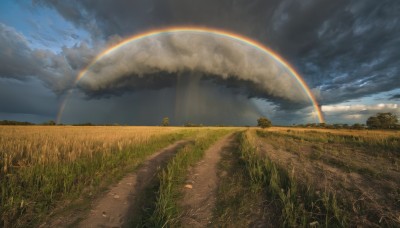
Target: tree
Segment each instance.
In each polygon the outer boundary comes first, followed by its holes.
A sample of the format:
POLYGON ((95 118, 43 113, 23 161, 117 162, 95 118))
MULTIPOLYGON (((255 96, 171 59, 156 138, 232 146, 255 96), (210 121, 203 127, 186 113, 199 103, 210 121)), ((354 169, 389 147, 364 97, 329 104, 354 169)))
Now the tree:
POLYGON ((360 130, 364 128, 361 124, 357 123, 356 123, 352 125, 352 129, 360 130))
POLYGON ((164 117, 162 121, 162 126, 169 126, 170 125, 169 120, 169 118, 168 117, 164 117))
POLYGON ((258 124, 256 125, 262 128, 272 127, 270 126, 272 126, 272 122, 268 119, 264 117, 261 117, 257 120, 258 124))
POLYGON ((377 118, 380 120, 381 124, 381 128, 388 129, 395 128, 398 122, 398 120, 397 116, 389 112, 390 113, 379 113, 377 114, 377 118))
POLYGON ((55 121, 51 120, 47 122, 42 123, 44 124, 42 125, 49 125, 53 126, 56 125, 55 121))
POLYGON ((385 129, 392 129, 397 127, 398 120, 397 116, 391 113, 379 113, 374 116, 369 117, 366 122, 367 126, 370 128, 376 129, 380 128, 385 129))
POLYGON ((369 117, 366 122, 366 124, 369 128, 376 129, 381 127, 381 125, 380 120, 375 116, 371 116, 373 117, 369 117))

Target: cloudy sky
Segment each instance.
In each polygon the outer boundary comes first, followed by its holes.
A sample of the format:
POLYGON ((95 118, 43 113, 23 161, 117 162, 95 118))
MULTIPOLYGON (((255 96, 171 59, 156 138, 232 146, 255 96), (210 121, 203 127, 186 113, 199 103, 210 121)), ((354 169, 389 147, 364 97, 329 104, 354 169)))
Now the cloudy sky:
POLYGON ((158 125, 164 116, 168 116, 173 124, 182 124, 187 122, 211 124, 254 125, 258 116, 267 116, 276 124, 289 125, 295 123, 317 122, 315 111, 305 93, 290 73, 278 62, 258 49, 239 41, 205 33, 186 32, 178 34, 165 34, 130 43, 97 61, 79 82, 75 83, 78 74, 104 50, 134 35, 155 29, 174 26, 195 26, 225 30, 248 37, 272 49, 293 66, 305 81, 320 105, 327 123, 364 123, 368 117, 379 112, 391 112, 400 115, 400 4, 398 0, 221 0, 69 0, 1 0, 0 5, 0 119, 37 122, 56 120, 62 107, 63 112, 60 121, 64 123, 79 123, 83 122, 146 125, 158 125))

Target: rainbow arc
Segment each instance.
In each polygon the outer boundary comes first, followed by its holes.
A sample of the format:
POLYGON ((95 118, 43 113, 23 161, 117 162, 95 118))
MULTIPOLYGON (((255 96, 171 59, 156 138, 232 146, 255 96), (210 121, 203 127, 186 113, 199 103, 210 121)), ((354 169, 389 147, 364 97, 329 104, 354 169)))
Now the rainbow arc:
MULTIPOLYGON (((319 122, 323 124, 324 120, 322 113, 314 95, 312 93, 310 89, 307 85, 304 80, 296 70, 283 58, 278 54, 269 48, 259 42, 244 36, 230 32, 218 29, 207 28, 203 27, 193 27, 170 27, 152 30, 132 36, 117 44, 108 48, 96 56, 93 61, 82 70, 80 72, 77 76, 75 80, 75 85, 82 79, 91 68, 95 64, 104 57, 117 50, 125 45, 144 39, 151 37, 158 36, 164 34, 169 34, 187 32, 205 33, 232 39, 246 44, 258 49, 271 57, 276 61, 280 63, 283 67, 287 69, 290 74, 299 84, 301 88, 302 88, 312 104, 317 117, 319 122)), ((70 91, 61 103, 57 118, 57 122, 60 122, 66 103, 71 93, 70 91)))

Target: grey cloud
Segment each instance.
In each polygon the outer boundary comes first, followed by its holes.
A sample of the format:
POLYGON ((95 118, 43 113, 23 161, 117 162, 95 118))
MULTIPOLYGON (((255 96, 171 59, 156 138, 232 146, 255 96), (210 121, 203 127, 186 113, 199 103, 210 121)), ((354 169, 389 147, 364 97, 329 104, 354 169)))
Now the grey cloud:
POLYGON ((396 94, 392 95, 389 99, 392 100, 400 100, 400 94, 396 94))
POLYGON ((76 40, 79 39, 79 35, 73 33, 69 35, 72 36, 70 37, 76 40))
POLYGON ((0 77, 15 78, 23 81, 27 77, 32 75, 32 73, 39 71, 38 62, 40 61, 34 57, 33 52, 28 46, 28 42, 23 35, 17 32, 12 28, 6 26, 0 23, 0 60, 1 64, 0 73, 0 77))
POLYGON ((261 114, 257 107, 249 101, 245 96, 233 93, 229 89, 223 88, 207 81, 191 80, 187 77, 183 77, 180 82, 167 88, 160 89, 155 93, 149 90, 142 90, 131 93, 126 93, 119 96, 110 98, 111 102, 107 99, 82 99, 83 94, 76 93, 69 99, 61 121, 64 123, 85 122, 106 123, 120 123, 142 125, 158 125, 163 117, 168 116, 172 124, 177 125, 181 125, 188 122, 194 123, 215 124, 255 125, 255 121, 261 114))
POLYGON ((247 81, 249 96, 274 97, 299 103, 303 105, 310 103, 309 99, 298 83, 286 68, 270 56, 259 50, 244 43, 225 37, 195 32, 181 32, 172 34, 150 37, 126 44, 105 56, 95 63, 86 73, 79 86, 89 94, 111 93, 129 89, 150 88, 157 88, 163 85, 167 86, 176 83, 178 75, 185 72, 197 72, 210 77, 219 77, 223 85, 227 79, 233 78, 230 82, 247 81), (261 93, 252 93, 253 88, 261 93), (166 72, 159 76, 158 72, 166 72))
POLYGON ((69 48, 65 47, 62 48, 62 53, 69 65, 73 70, 80 70, 87 66, 90 63, 97 53, 94 49, 89 47, 87 43, 83 42, 81 43, 69 48))
MULTIPOLYGON (((34 6, 54 8, 67 20, 91 33, 93 48, 83 43, 70 48, 65 48, 58 55, 41 50, 31 50, 24 37, 11 29, 8 34, 2 26, 0 48, 8 51, 0 53, 1 66, 0 76, 24 80, 34 75, 55 92, 61 93, 70 87, 77 73, 108 43, 115 43, 131 35, 147 30, 164 26, 185 25, 197 25, 225 29, 248 36, 265 44, 275 50, 296 67, 308 84, 318 96, 318 101, 322 104, 334 104, 400 88, 400 67, 398 63, 400 53, 395 47, 400 47, 400 2, 396 0, 366 0, 362 1, 350 0, 300 0, 223 0, 219 1, 209 0, 196 1, 178 0, 149 0, 129 1, 125 0, 105 1, 84 0, 80 1, 33 0, 34 6)), ((114 72, 110 68, 107 73, 118 73, 109 78, 99 75, 100 81, 82 81, 79 87, 91 97, 119 95, 131 90, 136 91, 141 88, 151 89, 172 88, 177 81, 179 74, 195 71, 203 72, 203 80, 211 79, 222 88, 241 93, 248 97, 262 97, 276 105, 277 109, 290 111, 295 116, 296 111, 306 106, 300 102, 294 102, 290 100, 294 93, 286 90, 274 92, 274 88, 285 88, 284 83, 276 86, 260 84, 252 78, 238 77, 238 72, 228 71, 226 75, 219 71, 191 69, 186 61, 181 69, 175 69, 164 60, 159 65, 147 64, 133 72, 127 61, 123 61, 115 71, 121 70, 124 63, 129 70, 122 72, 114 72)), ((243 60, 228 48, 221 46, 220 55, 228 56, 225 63, 219 62, 219 66, 240 65, 243 60)), ((165 53, 191 56, 191 52, 172 42, 166 41, 165 48, 170 48, 165 53)), ((162 56, 151 56, 153 62, 162 56)), ((99 66, 98 70, 107 70, 99 66)))
POLYGON ((306 82, 313 88, 318 88, 322 91, 319 99, 321 103, 327 104, 340 102, 394 89, 399 87, 398 78, 400 71, 398 64, 400 54, 394 47, 400 46, 400 19, 398 15, 400 8, 400 2, 395 0, 387 0, 377 1, 373 0, 357 1, 341 0, 337 1, 321 0, 293 1, 295 0, 237 1, 226 0, 218 1, 209 0, 197 1, 176 0, 134 1, 96 1, 95 5, 92 0, 63 2, 50 0, 42 0, 41 3, 54 8, 68 20, 80 27, 85 27, 94 34, 101 33, 104 38, 114 35, 125 36, 149 29, 166 25, 175 25, 190 24, 222 28, 234 31, 251 37, 264 43, 280 53, 294 65, 304 77, 306 82), (92 29, 87 26, 92 24, 96 29, 92 29), (379 80, 384 76, 388 78, 384 80, 379 80))
POLYGON ((0 71, 0 78, 9 78, 18 80, 39 79, 47 87, 57 94, 61 94, 72 87, 77 72, 89 63, 95 54, 94 50, 89 48, 84 42, 71 48, 64 47, 61 53, 57 54, 47 50, 35 49, 31 49, 28 42, 24 36, 16 31, 12 28, 0 23, 0 54, 0 60, 1 64, 0 71))
POLYGON ((326 117, 330 118, 332 122, 336 122, 355 123, 353 122, 364 123, 367 119, 367 118, 380 112, 390 112, 398 116, 400 113, 399 104, 395 104, 387 104, 365 105, 360 104, 358 105, 338 105, 322 106, 322 110, 326 117))
POLYGON ((0 78, 0 101, 1 113, 31 115, 43 116, 50 117, 54 118, 57 112, 58 102, 56 96, 49 90, 43 87, 42 83, 38 80, 32 78, 24 81, 18 81, 10 79, 0 78))

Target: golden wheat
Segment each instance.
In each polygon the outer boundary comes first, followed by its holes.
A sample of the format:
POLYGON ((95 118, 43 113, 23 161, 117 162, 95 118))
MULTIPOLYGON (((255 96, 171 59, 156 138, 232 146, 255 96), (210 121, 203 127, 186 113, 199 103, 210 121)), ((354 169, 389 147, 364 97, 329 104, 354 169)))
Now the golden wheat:
POLYGON ((180 128, 150 127, 85 127, 63 126, 52 127, 40 126, 0 126, 0 167, 3 166, 0 172, 7 173, 12 168, 51 163, 64 162, 71 162, 82 156, 92 157, 94 153, 99 153, 106 154, 122 150, 129 146, 134 145, 141 144, 156 136, 176 132, 180 128))

